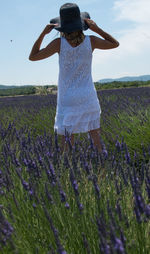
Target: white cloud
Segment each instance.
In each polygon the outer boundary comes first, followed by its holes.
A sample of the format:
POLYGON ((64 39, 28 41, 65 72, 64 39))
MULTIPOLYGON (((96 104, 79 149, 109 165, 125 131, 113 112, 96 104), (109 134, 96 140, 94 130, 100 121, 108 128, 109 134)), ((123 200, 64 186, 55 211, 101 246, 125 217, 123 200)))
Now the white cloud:
POLYGON ((150 24, 150 1, 148 0, 131 0, 133 1, 127 0, 116 0, 114 4, 114 10, 118 12, 117 13, 116 20, 125 20, 134 22, 134 28, 130 28, 124 31, 124 33, 121 37, 120 40, 120 44, 126 52, 133 53, 140 53, 144 50, 145 51, 149 49, 150 49, 149 44, 150 46, 150 28, 149 30, 150 24))
MULTIPOLYGON (((118 37, 116 38, 120 42, 120 46, 116 49, 105 51, 96 51, 94 57, 94 63, 93 68, 96 73, 96 67, 98 64, 103 67, 103 66, 107 66, 108 72, 113 73, 107 76, 113 76, 116 70, 115 64, 117 66, 121 73, 133 73, 137 72, 138 67, 143 74, 144 68, 144 64, 146 67, 147 60, 150 56, 150 0, 115 0, 114 3, 113 10, 115 17, 116 22, 128 21, 125 29, 120 30, 122 31, 117 31, 118 37), (140 62, 140 58, 142 59, 141 66, 136 67, 136 62, 138 58, 139 60, 138 65, 140 62), (130 63, 125 67, 124 63, 130 63), (143 62, 143 58, 145 59, 145 63, 143 62)), ((149 68, 145 67, 145 71, 149 68)))
POLYGON ((150 1, 148 0, 131 0, 133 1, 127 0, 118 0, 114 2, 114 6, 113 10, 117 12, 116 21, 125 20, 134 22, 134 28, 127 28, 129 29, 122 31, 124 32, 121 37, 120 40, 120 44, 125 51, 131 53, 131 54, 140 53, 148 48, 149 48, 150 42, 150 28, 149 30, 150 24, 150 1))
POLYGON ((118 14, 116 18, 116 20, 128 20, 133 21, 139 23, 150 23, 150 1, 148 0, 116 0, 114 3, 114 10, 118 12, 118 14))

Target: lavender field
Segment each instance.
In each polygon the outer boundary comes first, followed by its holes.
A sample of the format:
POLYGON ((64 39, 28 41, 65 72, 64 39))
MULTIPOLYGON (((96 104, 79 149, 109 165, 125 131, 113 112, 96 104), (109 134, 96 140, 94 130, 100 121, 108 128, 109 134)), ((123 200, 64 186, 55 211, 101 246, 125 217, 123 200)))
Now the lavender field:
POLYGON ((97 91, 102 109, 101 120, 101 135, 103 146, 103 153, 99 155, 89 136, 85 133, 75 135, 75 145, 71 147, 70 138, 66 134, 66 141, 69 147, 69 153, 60 154, 60 136, 53 131, 57 95, 37 96, 27 96, 0 98, 0 253, 5 254, 9 253, 22 254, 99 254, 150 254, 150 248, 150 118, 150 88, 142 88, 120 89, 97 91))

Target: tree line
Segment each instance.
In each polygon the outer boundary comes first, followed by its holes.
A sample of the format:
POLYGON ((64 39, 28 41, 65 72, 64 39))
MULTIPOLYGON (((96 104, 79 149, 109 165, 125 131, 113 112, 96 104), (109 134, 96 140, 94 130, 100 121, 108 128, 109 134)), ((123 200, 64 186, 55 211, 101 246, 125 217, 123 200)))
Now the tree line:
MULTIPOLYGON (((20 87, 0 89, 0 96, 10 96, 25 95, 42 94, 40 95, 55 94, 57 93, 57 86, 55 85, 46 85, 44 86, 20 86, 20 87)), ((111 89, 128 88, 135 87, 139 87, 150 86, 150 81, 123 81, 125 82, 118 81, 114 81, 112 82, 104 83, 94 82, 94 83, 96 90, 111 89)))
POLYGON ((121 81, 115 81, 106 83, 102 83, 96 82, 94 83, 95 85, 96 90, 107 89, 114 89, 123 88, 138 87, 150 86, 150 80, 148 81, 123 81, 125 82, 121 81))

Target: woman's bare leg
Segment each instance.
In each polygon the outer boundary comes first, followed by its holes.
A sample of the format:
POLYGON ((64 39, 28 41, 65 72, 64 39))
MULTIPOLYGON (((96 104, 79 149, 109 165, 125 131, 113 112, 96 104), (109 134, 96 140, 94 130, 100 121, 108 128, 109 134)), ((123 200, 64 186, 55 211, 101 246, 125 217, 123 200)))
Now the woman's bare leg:
POLYGON ((99 134, 100 130, 101 129, 97 129, 89 131, 89 133, 93 141, 95 148, 96 146, 100 154, 102 151, 102 146, 100 140, 100 132, 99 134))
MULTIPOLYGON (((65 143, 65 137, 66 136, 62 135, 61 142, 61 153, 63 153, 63 151, 68 151, 68 144, 65 143)), ((71 134, 71 144, 73 147, 74 143, 74 134, 71 134)))

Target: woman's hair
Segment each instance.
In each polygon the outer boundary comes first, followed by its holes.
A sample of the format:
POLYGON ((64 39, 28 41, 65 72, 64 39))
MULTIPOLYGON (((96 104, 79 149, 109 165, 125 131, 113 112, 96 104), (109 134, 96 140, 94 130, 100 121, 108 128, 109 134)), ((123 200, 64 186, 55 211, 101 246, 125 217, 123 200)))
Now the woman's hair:
POLYGON ((75 44, 77 46, 84 41, 85 36, 82 30, 81 31, 77 31, 69 33, 63 32, 61 32, 61 36, 66 38, 71 44, 75 44))

